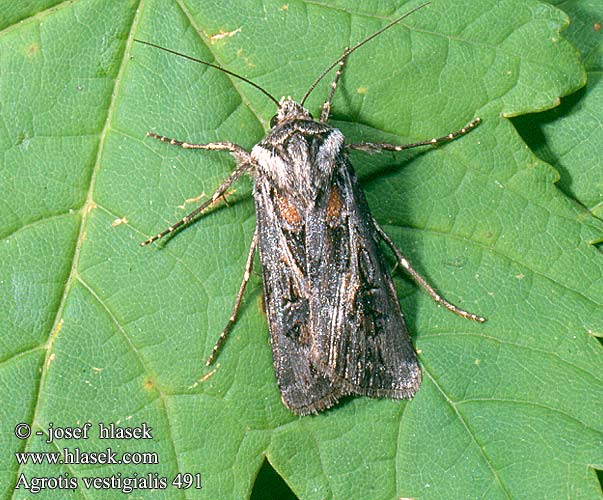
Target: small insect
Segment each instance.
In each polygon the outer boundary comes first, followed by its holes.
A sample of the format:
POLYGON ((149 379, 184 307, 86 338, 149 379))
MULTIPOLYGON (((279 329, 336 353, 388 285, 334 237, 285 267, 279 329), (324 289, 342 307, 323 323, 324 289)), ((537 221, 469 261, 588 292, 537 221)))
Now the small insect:
POLYGON ((144 246, 163 237, 186 224, 224 195, 228 188, 245 173, 252 176, 257 226, 252 237, 242 282, 236 297, 234 309, 207 362, 212 364, 235 321, 252 269, 255 251, 259 251, 275 372, 283 403, 293 413, 304 415, 325 410, 347 395, 412 399, 420 385, 421 372, 381 247, 381 239, 391 249, 397 261, 436 302, 462 317, 481 322, 484 318, 460 309, 443 298, 414 270, 372 215, 347 154, 350 149, 368 152, 398 151, 452 140, 467 133, 481 121, 477 118, 458 131, 439 138, 403 145, 368 143, 346 144, 343 134, 327 123, 335 90, 347 58, 351 53, 427 4, 423 4, 398 18, 349 49, 319 75, 299 103, 287 96, 279 101, 261 87, 241 76, 212 64, 145 42, 141 42, 223 71, 250 84, 270 98, 278 108, 270 123, 270 132, 249 152, 230 142, 194 144, 148 132, 148 136, 182 148, 229 152, 237 161, 236 168, 207 201, 167 229, 143 242, 144 246), (322 79, 337 66, 337 71, 317 121, 304 106, 304 102, 322 79))

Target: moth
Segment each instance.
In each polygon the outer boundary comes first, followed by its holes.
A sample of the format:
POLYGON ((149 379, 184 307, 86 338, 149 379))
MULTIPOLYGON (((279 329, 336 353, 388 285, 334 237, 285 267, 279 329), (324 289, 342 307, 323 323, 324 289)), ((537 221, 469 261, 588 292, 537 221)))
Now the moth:
POLYGON ((262 92, 276 104, 277 112, 271 119, 269 132, 250 152, 231 142, 191 143, 148 132, 148 136, 181 148, 228 152, 237 160, 237 166, 207 201, 176 223, 140 244, 148 245, 186 224, 224 195, 229 187, 244 174, 252 175, 256 217, 256 228, 252 237, 243 277, 231 316, 206 363, 212 364, 235 321, 252 270, 255 252, 259 252, 275 373, 283 403, 293 413, 303 415, 320 412, 334 405, 340 398, 350 395, 411 399, 421 384, 421 372, 381 246, 382 242, 390 248, 399 264, 438 303, 462 317, 481 322, 486 320, 480 316, 464 311, 444 299, 416 272, 371 214, 364 194, 348 157, 349 149, 368 152, 397 151, 449 141, 465 134, 480 123, 478 117, 458 131, 439 138, 403 145, 376 143, 346 143, 342 132, 328 124, 332 99, 347 58, 357 49, 427 4, 423 4, 391 22, 349 49, 319 75, 299 102, 287 96, 278 100, 258 85, 226 69, 147 42, 141 42, 218 69, 246 82, 262 92), (337 70, 317 121, 304 106, 305 101, 320 81, 337 66, 337 70))

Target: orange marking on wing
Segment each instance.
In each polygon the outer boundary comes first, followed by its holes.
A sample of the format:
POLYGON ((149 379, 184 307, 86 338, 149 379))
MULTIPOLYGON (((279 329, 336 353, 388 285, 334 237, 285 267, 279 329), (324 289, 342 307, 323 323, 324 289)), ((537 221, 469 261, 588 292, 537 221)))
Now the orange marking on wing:
POLYGON ((276 193, 275 199, 276 199, 280 214, 287 224, 294 227, 299 226, 302 222, 302 218, 299 212, 295 206, 286 198, 276 193))
POLYGON ((330 193, 326 209, 326 215, 329 223, 334 224, 338 222, 340 218, 342 210, 342 200, 340 195, 337 189, 333 187, 330 193))

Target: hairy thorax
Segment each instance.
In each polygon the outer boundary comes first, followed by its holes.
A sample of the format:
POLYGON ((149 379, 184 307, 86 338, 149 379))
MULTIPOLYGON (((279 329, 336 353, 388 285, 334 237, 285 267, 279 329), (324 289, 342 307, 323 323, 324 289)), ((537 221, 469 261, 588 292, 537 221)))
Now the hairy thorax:
POLYGON ((284 196, 296 198, 300 201, 313 202, 329 185, 334 170, 343 152, 344 136, 340 131, 325 124, 308 119, 294 119, 278 125, 270 131, 266 138, 251 149, 251 155, 257 166, 256 178, 266 178, 284 196))

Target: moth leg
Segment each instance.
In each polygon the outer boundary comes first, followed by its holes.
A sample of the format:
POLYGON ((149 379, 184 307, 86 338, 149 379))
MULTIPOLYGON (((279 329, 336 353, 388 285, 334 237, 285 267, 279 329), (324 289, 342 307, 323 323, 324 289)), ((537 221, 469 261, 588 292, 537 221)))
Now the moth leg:
POLYGON ((174 139, 148 131, 146 135, 150 137, 175 146, 181 147, 185 149, 198 149, 218 151, 228 151, 239 161, 251 162, 250 153, 236 144, 229 142, 214 142, 202 144, 191 143, 174 139))
POLYGON ((403 267, 406 271, 436 302, 456 314, 464 318, 469 319, 483 323, 486 319, 478 315, 466 311, 459 308, 445 299, 431 286, 427 282, 417 271, 413 269, 408 261, 402 254, 391 239, 373 217, 372 222, 378 234, 392 250, 396 257, 397 263, 403 267))
POLYGON ((243 295, 247 284, 250 278, 253 266, 253 261, 258 239, 258 233, 256 227, 251 243, 246 263, 244 274, 236 299, 234 308, 227 324, 213 348, 211 353, 206 362, 207 366, 211 365, 214 361, 222 345, 227 338, 228 334, 235 322, 242 300, 243 295))
POLYGON ((359 150, 370 153, 374 153, 382 151, 400 151, 426 145, 434 145, 453 140, 467 133, 478 125, 482 120, 478 117, 477 117, 460 130, 441 137, 431 139, 403 145, 397 145, 385 143, 378 143, 364 142, 345 145, 349 149, 359 150))
POLYGON ((339 67, 337 71, 334 79, 331 85, 330 91, 327 99, 324 103, 320 117, 320 122, 327 122, 330 112, 332 100, 339 80, 346 62, 348 54, 350 53, 349 46, 344 49, 343 55, 339 62, 339 67))
MULTIPOLYGON (((222 183, 213 194, 210 199, 207 200, 194 210, 178 221, 163 231, 148 239, 140 244, 141 246, 145 246, 171 233, 178 228, 186 224, 209 206, 216 202, 238 178, 252 167, 251 159, 249 156, 249 162, 245 161, 239 164, 236 168, 222 183)), ((250 155, 246 152, 245 150, 245 155, 250 155)))

